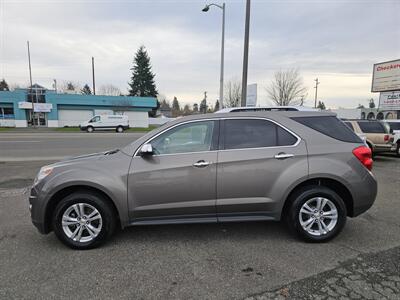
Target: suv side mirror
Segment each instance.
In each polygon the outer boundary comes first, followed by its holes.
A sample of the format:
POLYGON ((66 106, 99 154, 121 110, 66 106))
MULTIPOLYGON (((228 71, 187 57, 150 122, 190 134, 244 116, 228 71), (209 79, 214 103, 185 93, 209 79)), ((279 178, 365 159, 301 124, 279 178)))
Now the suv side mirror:
POLYGON ((391 127, 390 132, 391 135, 392 133, 393 135, 394 131, 391 127))
POLYGON ((153 155, 153 149, 151 144, 145 144, 141 147, 140 151, 140 155, 143 156, 149 155, 153 155))

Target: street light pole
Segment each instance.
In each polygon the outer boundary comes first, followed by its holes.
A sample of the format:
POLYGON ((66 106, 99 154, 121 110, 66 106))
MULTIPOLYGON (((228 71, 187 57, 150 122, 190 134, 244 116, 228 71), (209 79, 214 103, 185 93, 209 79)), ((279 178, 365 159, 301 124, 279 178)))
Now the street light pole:
POLYGON ((248 64, 248 57, 249 41, 249 37, 250 15, 250 7, 251 5, 250 0, 246 0, 246 9, 245 30, 244 45, 243 66, 242 85, 241 106, 246 106, 247 90, 247 86, 248 64))
POLYGON ((317 108, 317 101, 318 85, 321 83, 317 80, 319 79, 317 77, 314 81, 316 82, 315 87, 315 103, 314 108, 317 108))
POLYGON ((208 11, 211 6, 215 6, 221 9, 222 11, 222 27, 221 48, 221 54, 220 75, 220 84, 219 97, 219 101, 222 109, 223 107, 223 99, 224 79, 224 51, 225 31, 225 3, 222 4, 222 6, 217 4, 212 3, 205 6, 202 10, 204 12, 208 12, 208 11))

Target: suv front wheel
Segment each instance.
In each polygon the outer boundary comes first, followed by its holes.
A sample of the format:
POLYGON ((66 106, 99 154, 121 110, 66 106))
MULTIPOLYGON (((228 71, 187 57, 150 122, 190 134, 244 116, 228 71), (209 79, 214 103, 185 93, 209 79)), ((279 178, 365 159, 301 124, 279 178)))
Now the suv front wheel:
POLYGON ((312 242, 326 242, 338 235, 345 225, 347 213, 345 205, 342 198, 329 188, 321 186, 311 186, 302 189, 295 193, 290 200, 292 201, 287 216, 287 221, 289 228, 305 241, 312 242))
POLYGON ((63 243, 72 248, 77 249, 89 249, 97 247, 108 239, 113 233, 115 229, 115 218, 112 207, 108 203, 102 196, 94 193, 82 191, 73 193, 62 199, 56 207, 53 216, 53 228, 56 235, 63 243))

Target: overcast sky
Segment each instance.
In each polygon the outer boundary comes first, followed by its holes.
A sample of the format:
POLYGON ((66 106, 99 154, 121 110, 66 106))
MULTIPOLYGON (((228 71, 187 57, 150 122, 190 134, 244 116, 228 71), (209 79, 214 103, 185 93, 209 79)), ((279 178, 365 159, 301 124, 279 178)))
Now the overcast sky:
MULTIPOLYGON (((204 90, 208 92, 208 101, 213 102, 218 98, 219 82, 221 24, 221 11, 213 6, 207 14, 200 11, 207 2, 203 0, 89 1, 36 1, 0 0, 0 78, 4 78, 11 84, 27 85, 29 81, 26 42, 30 40, 33 81, 50 88, 54 77, 60 82, 71 80, 75 82, 91 84, 91 56, 96 58, 96 87, 110 83, 126 92, 134 53, 140 45, 145 45, 150 55, 158 91, 171 99, 176 95, 180 101, 187 103, 201 102, 204 90)), ((366 105, 368 97, 378 99, 378 94, 370 94, 372 68, 374 63, 400 58, 400 0, 334 0, 305 1, 301 0, 252 0, 249 60, 249 83, 258 83, 258 105, 269 104, 265 90, 269 84, 275 71, 298 68, 308 89, 306 105, 313 106, 314 92, 314 78, 319 77, 319 99, 324 101, 328 107, 353 107, 360 103, 366 105)), ((241 80, 243 47, 245 0, 226 0, 226 27, 225 80, 241 80)))

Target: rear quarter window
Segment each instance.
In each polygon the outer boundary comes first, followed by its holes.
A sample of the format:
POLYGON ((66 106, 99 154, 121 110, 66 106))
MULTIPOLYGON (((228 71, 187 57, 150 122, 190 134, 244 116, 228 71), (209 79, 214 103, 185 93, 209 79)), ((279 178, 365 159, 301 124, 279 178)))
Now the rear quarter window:
POLYGON ((344 142, 357 143, 362 143, 362 141, 350 128, 337 118, 334 116, 313 116, 311 117, 293 117, 292 119, 312 129, 317 131, 330 137, 344 142))
POLYGON ((384 125, 379 122, 367 122, 363 121, 365 122, 357 122, 360 127, 361 130, 365 133, 387 133, 387 131, 384 126, 384 125))

